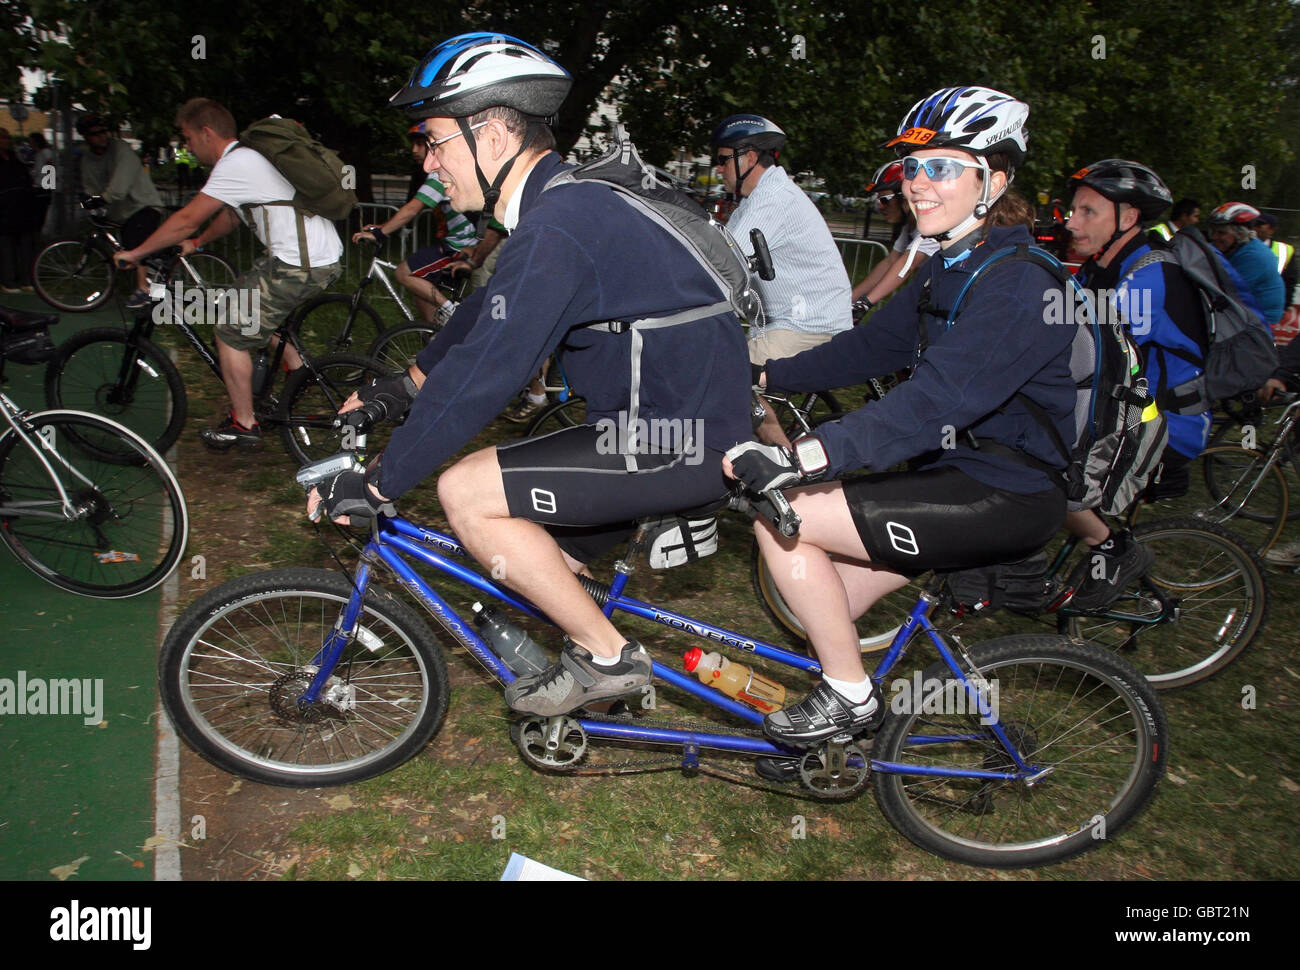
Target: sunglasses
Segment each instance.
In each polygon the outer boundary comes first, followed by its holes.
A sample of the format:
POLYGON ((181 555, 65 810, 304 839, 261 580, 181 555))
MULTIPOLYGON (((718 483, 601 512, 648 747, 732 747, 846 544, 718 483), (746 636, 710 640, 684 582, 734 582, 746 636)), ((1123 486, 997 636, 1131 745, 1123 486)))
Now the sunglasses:
POLYGON ((929 180, 935 182, 951 181, 959 178, 966 168, 984 168, 981 164, 952 157, 943 156, 920 159, 912 155, 903 160, 903 180, 914 180, 920 169, 924 169, 929 180))
POLYGON ((746 151, 734 152, 727 154, 720 154, 716 155, 714 161, 715 167, 724 165, 732 159, 738 156, 742 156, 747 153, 747 149, 746 151))
POLYGON ((490 121, 485 121, 468 126, 470 127, 466 130, 459 130, 449 135, 440 138, 434 139, 426 135, 425 142, 428 152, 431 154, 437 150, 441 145, 465 134, 469 131, 473 131, 490 123, 490 121))

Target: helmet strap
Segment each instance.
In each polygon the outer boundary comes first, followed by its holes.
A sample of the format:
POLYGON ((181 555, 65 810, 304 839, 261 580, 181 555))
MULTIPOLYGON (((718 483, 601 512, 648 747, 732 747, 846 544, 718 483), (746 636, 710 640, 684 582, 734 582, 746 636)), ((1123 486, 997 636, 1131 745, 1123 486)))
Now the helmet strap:
POLYGON ((751 147, 745 146, 743 151, 739 150, 740 145, 733 149, 732 161, 736 175, 736 195, 742 199, 746 194, 742 190, 745 179, 759 164, 757 158, 759 154, 758 150, 751 147), (754 151, 756 155, 756 161, 741 173, 739 158, 750 151, 754 151))
POLYGON ((467 118, 457 116, 456 121, 465 139, 475 164, 475 172, 484 200, 484 206, 480 217, 478 229, 480 237, 486 224, 493 216, 495 207, 500 197, 501 189, 515 162, 523 152, 523 145, 527 140, 527 128, 519 149, 503 165, 492 182, 488 181, 479 164, 475 137, 467 118))

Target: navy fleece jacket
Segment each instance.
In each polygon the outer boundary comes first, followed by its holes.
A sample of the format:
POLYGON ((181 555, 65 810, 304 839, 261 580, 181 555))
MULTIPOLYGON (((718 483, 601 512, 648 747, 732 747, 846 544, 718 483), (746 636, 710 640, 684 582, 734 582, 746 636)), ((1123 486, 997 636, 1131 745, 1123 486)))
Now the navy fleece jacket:
POLYGON ((1046 490, 1052 483, 1044 472, 1009 457, 963 447, 963 428, 1063 469, 1066 457, 1015 394, 1021 390, 1050 416, 1064 442, 1073 445, 1076 391, 1068 369, 1074 327, 1051 321, 1047 293, 1061 287, 1043 268, 1024 261, 1005 262, 991 269, 968 293, 952 328, 945 328, 945 314, 976 267, 1005 247, 1033 243, 1024 227, 993 227, 969 255, 947 268, 942 257, 933 258, 885 307, 863 324, 795 357, 766 362, 768 387, 793 391, 849 386, 911 366, 917 360, 920 315, 929 343, 912 378, 885 397, 816 430, 830 457, 830 476, 858 469, 878 471, 915 458, 919 467, 954 466, 984 484, 1022 494, 1046 490), (924 279, 930 279, 929 303, 945 312, 917 314, 924 279))
MULTIPOLYGON (((492 420, 540 368, 546 357, 560 347, 565 373, 575 393, 586 398, 588 424, 629 410, 631 378, 631 333, 613 334, 583 328, 586 323, 664 316, 726 299, 704 270, 674 237, 635 211, 611 189, 597 185, 563 185, 543 193, 544 184, 565 168, 558 154, 548 153, 536 165, 523 184, 519 222, 503 249, 489 287, 470 296, 416 360, 426 379, 403 426, 396 428, 383 457, 379 490, 394 499, 432 474, 492 420)), ((743 331, 734 314, 728 312, 690 323, 645 332, 640 368, 640 417, 647 419, 701 420, 705 447, 722 450, 750 437, 748 359, 743 331)))

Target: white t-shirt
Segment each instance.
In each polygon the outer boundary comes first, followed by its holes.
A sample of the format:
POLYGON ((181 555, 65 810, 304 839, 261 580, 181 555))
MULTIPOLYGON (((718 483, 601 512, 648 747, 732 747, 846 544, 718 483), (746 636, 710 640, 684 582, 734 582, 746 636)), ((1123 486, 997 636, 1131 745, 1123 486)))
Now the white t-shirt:
MULTIPOLYGON (((255 151, 232 142, 214 166, 201 192, 233 208, 273 256, 290 265, 301 265, 296 212, 292 206, 270 205, 254 209, 249 220, 241 205, 291 200, 295 192, 290 184, 265 157, 255 151), (266 236, 268 223, 270 239, 266 236)), ((342 244, 332 222, 318 215, 306 215, 304 219, 310 265, 315 268, 336 264, 341 257, 342 244)))

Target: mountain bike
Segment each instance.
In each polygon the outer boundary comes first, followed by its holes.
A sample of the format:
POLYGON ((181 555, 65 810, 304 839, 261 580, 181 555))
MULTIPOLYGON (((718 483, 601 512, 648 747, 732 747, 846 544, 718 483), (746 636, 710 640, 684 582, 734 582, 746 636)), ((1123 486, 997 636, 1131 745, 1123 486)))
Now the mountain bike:
MULTIPOLYGON (((32 277, 34 288, 39 296, 56 309, 67 312, 86 312, 104 305, 114 293, 119 273, 113 261, 114 254, 125 249, 117 234, 122 225, 103 216, 107 205, 101 197, 93 197, 82 202, 94 231, 84 238, 59 240, 51 243, 40 250, 33 262, 32 277)), ((237 275, 230 263, 216 253, 197 251, 179 258, 178 268, 171 273, 189 288, 232 287, 237 275)), ((165 252, 145 261, 152 281, 166 260, 165 252)))
MULTIPOLYGON (((165 461, 149 445, 122 425, 97 415, 73 410, 26 411, 0 392, 0 539, 26 567, 48 582, 72 593, 101 598, 121 598, 140 594, 158 585, 175 569, 186 547, 189 517, 181 487, 165 461)), ((39 361, 10 353, 12 332, 27 333, 47 327, 58 319, 3 310, 0 340, 0 374, 6 362, 25 364, 39 361)))
MULTIPOLYGON (((123 423, 159 450, 166 450, 178 439, 189 407, 184 382, 170 355, 150 340, 157 325, 175 326, 216 378, 222 378, 216 350, 204 340, 199 328, 218 318, 207 291, 187 291, 179 285, 183 300, 177 300, 171 284, 180 262, 174 259, 163 264, 159 275, 165 298, 135 312, 131 329, 95 328, 82 331, 63 343, 47 366, 45 377, 46 398, 51 407, 75 406, 105 414, 123 423)), ((339 406, 355 390, 387 372, 368 358, 347 353, 314 358, 297 337, 300 315, 296 308, 276 330, 268 349, 254 354, 253 394, 255 415, 265 427, 279 427, 286 450, 301 464, 337 451, 340 438, 334 419, 339 406), (276 388, 288 344, 297 348, 304 365, 287 375, 281 388, 276 388)), ((215 296, 233 302, 245 297, 228 288, 215 296)))
MULTIPOLYGON (((1040 593, 1007 612, 1054 622, 1057 632, 1123 652, 1158 690, 1184 687, 1212 677, 1242 655, 1267 620, 1268 588, 1261 562, 1231 531, 1196 518, 1175 518, 1141 523, 1132 527, 1132 537, 1152 550, 1156 561, 1145 577, 1129 585, 1107 608, 1089 611, 1071 607, 1074 554, 1083 540, 1070 536, 1036 571, 1020 575, 1023 583, 1039 583, 1040 593)), ((918 579, 884 597, 859 621, 860 647, 865 652, 885 650, 899 629, 888 619, 913 600, 921 584, 918 579)), ((756 545, 751 560, 751 584, 769 616, 797 640, 807 639, 803 627, 782 596, 756 545)), ((958 612, 978 612, 992 604, 965 604, 958 612)))
MULTIPOLYGON (((974 866, 1015 867, 1051 864, 1095 847, 1131 823, 1151 798, 1165 769, 1169 746, 1166 720, 1157 696, 1129 663, 1103 649, 1055 636, 1011 637, 971 646, 938 630, 929 617, 946 597, 941 581, 921 592, 873 675, 880 691, 893 693, 874 734, 840 735, 806 751, 782 748, 758 731, 764 715, 656 658, 653 667, 656 691, 712 713, 708 719, 578 711, 556 717, 512 716, 509 733, 525 762, 542 773, 622 773, 675 767, 819 799, 851 799, 873 782, 877 804, 891 824, 921 848, 974 866), (741 766, 760 756, 797 760, 799 777, 792 785, 767 784, 741 766), (940 658, 910 679, 889 681, 911 646, 930 643, 940 658), (646 760, 598 760, 619 744, 662 751, 646 760)), ((413 563, 435 571, 475 598, 489 596, 538 621, 549 622, 531 602, 462 562, 467 554, 456 538, 399 518, 380 518, 352 575, 312 569, 277 570, 240 577, 202 596, 171 627, 159 660, 159 683, 164 706, 184 741, 222 770, 268 784, 305 788, 349 783, 383 774, 421 752, 440 727, 450 702, 444 649, 417 613, 373 581, 374 565, 382 565, 502 687, 517 676, 455 608, 414 570, 413 563)), ((643 523, 609 583, 580 580, 607 615, 622 611, 699 638, 727 653, 750 653, 800 676, 820 672, 815 659, 625 594, 648 531, 643 523)), ((757 502, 782 529, 799 527, 780 493, 768 493, 757 502)), ((298 473, 305 488, 339 466, 333 459, 298 473)))

